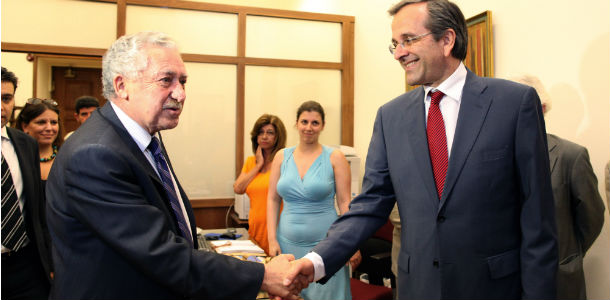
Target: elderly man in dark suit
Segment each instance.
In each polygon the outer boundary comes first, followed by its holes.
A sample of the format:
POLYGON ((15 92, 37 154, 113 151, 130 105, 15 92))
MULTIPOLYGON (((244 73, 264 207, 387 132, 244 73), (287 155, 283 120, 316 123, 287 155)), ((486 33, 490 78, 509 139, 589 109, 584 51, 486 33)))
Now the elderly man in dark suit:
POLYGON ((144 32, 122 37, 114 42, 103 58, 103 78, 104 94, 110 101, 93 115, 66 142, 57 157, 47 184, 48 208, 48 221, 53 244, 53 254, 56 264, 55 282, 50 297, 61 299, 178 299, 193 298, 226 299, 254 299, 261 289, 280 296, 289 296, 289 291, 280 283, 291 256, 282 256, 264 265, 197 250, 195 219, 191 206, 173 170, 167 154, 159 138, 159 131, 176 127, 185 101, 186 69, 174 41, 163 33, 144 32))
POLYGON ((387 219, 393 207, 397 202, 401 224, 401 247, 398 259, 398 299, 554 299, 556 289, 557 250, 556 233, 544 120, 539 99, 533 88, 505 80, 477 77, 460 62, 465 58, 468 38, 464 17, 457 5, 445 0, 401 1, 389 10, 393 18, 391 51, 405 70, 408 84, 422 86, 383 105, 378 111, 368 152, 362 193, 351 202, 350 210, 332 225, 325 240, 321 241, 306 257, 295 262, 286 282, 304 278, 324 281, 341 267, 361 242, 374 233, 387 219))
MULTIPOLYGON (((585 147, 551 134, 547 134, 551 176, 557 224, 559 255, 559 262, 557 280, 557 299, 586 299, 586 287, 583 260, 586 253, 601 232, 604 221, 604 204, 598 189, 598 182, 591 165, 588 152, 585 147)), ((552 103, 544 87, 538 78, 530 75, 525 75, 517 77, 515 81, 534 87, 540 96, 544 114, 550 111, 552 103)))
POLYGON ((44 299, 48 298, 52 269, 49 237, 45 217, 45 207, 40 178, 40 168, 38 144, 33 138, 21 131, 9 128, 7 124, 13 112, 14 106, 14 96, 18 81, 14 73, 2 67, 2 110, 1 117, 2 139, 2 299, 44 299))

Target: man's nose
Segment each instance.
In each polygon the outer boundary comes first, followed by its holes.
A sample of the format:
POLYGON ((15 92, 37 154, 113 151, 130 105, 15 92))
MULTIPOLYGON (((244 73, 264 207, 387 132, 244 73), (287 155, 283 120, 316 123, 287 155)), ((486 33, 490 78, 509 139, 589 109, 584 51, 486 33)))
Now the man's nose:
POLYGON ((171 95, 173 99, 178 100, 176 101, 182 102, 185 100, 186 96, 185 89, 183 85, 181 84, 177 84, 175 88, 173 90, 171 95))
POLYGON ((393 54, 395 59, 396 60, 400 60, 401 57, 406 56, 409 54, 409 51, 400 44, 398 44, 395 49, 393 54))

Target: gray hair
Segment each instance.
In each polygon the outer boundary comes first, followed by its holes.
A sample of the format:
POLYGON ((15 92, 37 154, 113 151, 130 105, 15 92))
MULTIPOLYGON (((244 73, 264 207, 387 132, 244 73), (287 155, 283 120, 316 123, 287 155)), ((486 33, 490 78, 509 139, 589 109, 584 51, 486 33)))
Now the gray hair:
POLYGON ((536 76, 525 74, 512 78, 513 81, 527 85, 533 87, 536 91, 540 99, 542 105, 544 105, 544 114, 551 110, 551 100, 548 94, 541 81, 536 76))
POLYGON ((403 0, 391 7, 388 11, 390 16, 394 16, 405 6, 416 3, 427 3, 428 17, 424 25, 433 35, 436 41, 440 40, 444 33, 448 29, 453 29, 456 35, 454 46, 451 51, 452 56, 462 61, 466 58, 468 43, 468 33, 465 19, 460 9, 455 3, 445 0, 403 0))
POLYGON ((128 78, 137 78, 139 72, 145 69, 148 64, 148 57, 141 52, 145 46, 156 46, 168 48, 177 48, 176 42, 166 34, 158 32, 140 32, 135 34, 123 36, 115 41, 103 56, 102 67, 102 74, 103 94, 106 99, 111 100, 117 96, 113 83, 114 78, 119 74, 128 78))

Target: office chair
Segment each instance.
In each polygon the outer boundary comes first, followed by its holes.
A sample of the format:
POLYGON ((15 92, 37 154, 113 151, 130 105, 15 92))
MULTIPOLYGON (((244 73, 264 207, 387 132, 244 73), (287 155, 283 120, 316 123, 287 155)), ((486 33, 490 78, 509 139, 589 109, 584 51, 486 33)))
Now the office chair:
POLYGON ((353 277, 350 281, 353 300, 393 300, 392 289, 384 286, 383 278, 390 278, 392 287, 395 287, 395 279, 391 269, 391 253, 393 226, 388 220, 375 234, 361 245, 360 249, 362 257, 362 261, 353 273, 353 277), (362 273, 368 274, 369 283, 368 284, 358 279, 362 273))

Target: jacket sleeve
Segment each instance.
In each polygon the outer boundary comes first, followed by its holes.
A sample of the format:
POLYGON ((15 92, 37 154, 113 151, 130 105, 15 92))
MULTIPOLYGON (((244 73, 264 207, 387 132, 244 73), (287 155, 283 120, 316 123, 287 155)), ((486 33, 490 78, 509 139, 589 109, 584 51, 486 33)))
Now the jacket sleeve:
POLYGON ((588 152, 585 147, 580 147, 575 158, 570 176, 571 205, 574 213, 575 233, 580 243, 581 247, 582 253, 586 253, 600 233, 604 222, 604 204, 598 189, 598 182, 590 162, 588 152))
POLYGON ((88 227, 96 239, 100 239, 105 245, 121 255, 123 259, 150 279, 187 298, 255 298, 261 286, 264 274, 263 264, 245 262, 226 256, 195 250, 187 240, 171 231, 170 220, 162 205, 163 201, 158 191, 144 168, 128 156, 103 145, 96 144, 80 148, 74 152, 64 174, 68 201, 75 218, 81 223, 88 227))
POLYGON ((558 261, 555 213, 551 184, 548 151, 544 121, 540 101, 533 88, 528 88, 524 93, 521 100, 517 123, 515 146, 516 162, 521 190, 521 209, 520 218, 522 242, 520 252, 521 276, 523 299, 554 299, 556 292, 556 276, 558 261))
POLYGON ((387 220, 396 200, 390 176, 386 154, 382 117, 382 108, 380 108, 377 115, 366 161, 366 170, 362 186, 362 193, 351 201, 349 211, 341 216, 330 228, 326 238, 312 250, 321 256, 324 262, 326 276, 320 280, 321 284, 325 282, 345 264, 354 253, 362 242, 374 234, 387 220))

